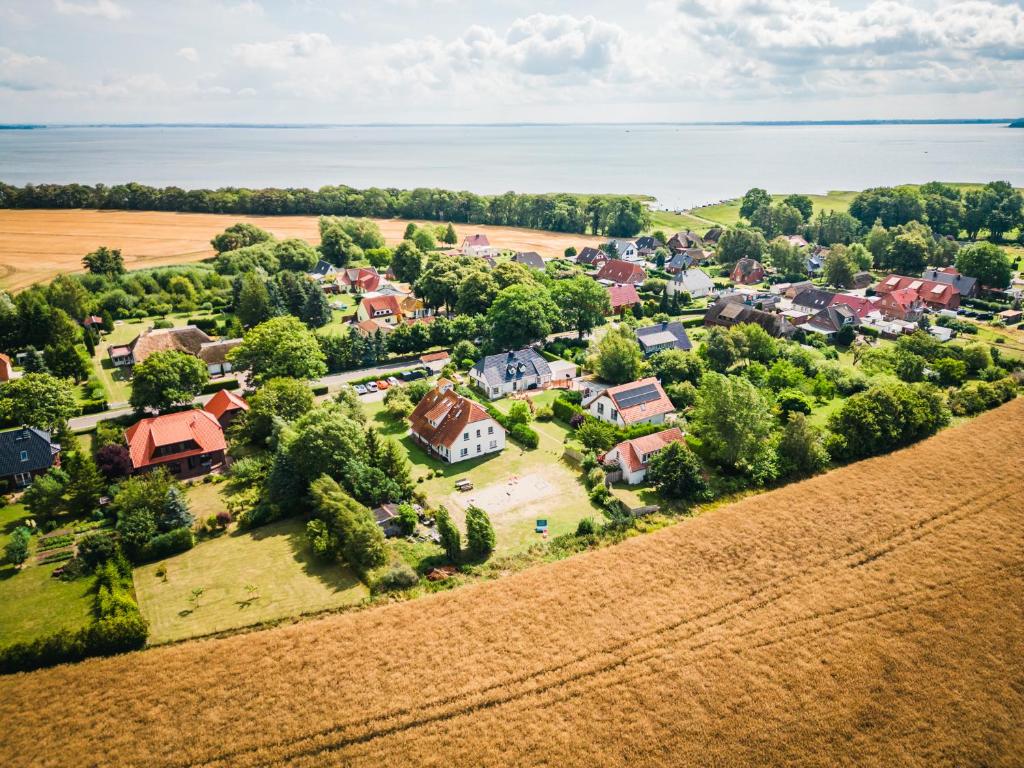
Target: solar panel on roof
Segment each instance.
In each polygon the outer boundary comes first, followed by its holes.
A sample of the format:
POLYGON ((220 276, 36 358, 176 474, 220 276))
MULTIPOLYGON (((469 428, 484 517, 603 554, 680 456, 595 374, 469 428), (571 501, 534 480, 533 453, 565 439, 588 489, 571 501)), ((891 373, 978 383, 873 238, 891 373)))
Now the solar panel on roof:
POLYGON ((908 287, 912 290, 917 290, 923 285, 922 281, 916 280, 918 281, 913 281, 908 287))
POLYGON ((615 398, 620 408, 624 410, 638 405, 660 399, 660 396, 656 384, 650 383, 625 392, 617 394, 615 398))
POLYGON ((945 286, 941 285, 936 285, 930 290, 934 294, 941 294, 944 290, 945 286))

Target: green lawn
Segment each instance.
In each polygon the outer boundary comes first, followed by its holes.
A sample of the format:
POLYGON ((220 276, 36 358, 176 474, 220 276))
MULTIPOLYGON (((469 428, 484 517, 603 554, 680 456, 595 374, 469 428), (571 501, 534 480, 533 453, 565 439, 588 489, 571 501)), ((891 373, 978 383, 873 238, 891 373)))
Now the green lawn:
POLYGON ((247 532, 233 532, 199 543, 191 550, 161 562, 142 566, 134 571, 135 588, 143 615, 150 623, 150 643, 166 642, 342 606, 357 604, 369 595, 369 591, 346 566, 315 560, 305 538, 304 523, 293 517, 247 532), (197 603, 190 600, 195 589, 204 590, 197 603), (155 575, 161 567, 166 568, 166 578, 155 575), (249 593, 246 585, 256 586, 257 592, 249 593))
MULTIPOLYGON (((326 335, 339 335, 343 333, 347 330, 348 326, 342 319, 347 315, 352 315, 352 311, 351 305, 345 310, 332 309, 332 318, 330 322, 317 330, 318 333, 326 335)), ((332 303, 337 297, 332 297, 331 299, 332 303)), ((346 298, 351 299, 345 294, 341 294, 346 298)))
MULTIPOLYGON (((393 421, 384 411, 382 403, 366 403, 364 407, 371 423, 385 435, 396 438, 405 449, 414 467, 414 478, 424 478, 417 486, 425 493, 429 506, 445 505, 462 528, 465 507, 473 502, 489 513, 496 532, 496 555, 504 555, 522 551, 545 539, 534 531, 537 518, 548 519, 549 537, 574 531, 579 520, 585 517, 600 517, 600 513, 592 507, 576 471, 561 460, 567 430, 554 422, 532 424, 540 436, 539 448, 527 451, 509 440, 501 453, 451 464, 432 459, 408 437, 405 423, 393 421), (463 494, 455 489, 455 480, 466 478, 474 483, 474 490, 463 494)), ((555 392, 538 394, 541 402, 554 399, 555 392)), ((495 402, 498 409, 507 410, 510 400, 495 402)))
MULTIPOLYGON (((25 566, 19 569, 6 565, 0 568, 0 647, 13 642, 30 640, 64 629, 72 630, 82 627, 89 622, 92 599, 89 590, 92 580, 87 577, 66 583, 50 575, 60 564, 35 565, 35 550, 38 537, 33 537, 30 547, 30 556, 25 566)), ((20 503, 0 508, 0 547, 4 546, 26 513, 20 503)))
MULTIPOLYGON (((699 217, 724 226, 735 226, 739 221, 739 212, 741 201, 739 197, 729 202, 696 208, 689 212, 693 216, 699 217)), ((850 203, 857 193, 852 191, 831 191, 826 195, 808 195, 813 202, 815 216, 819 210, 831 211, 847 211, 850 203)), ((787 194, 774 194, 773 199, 780 202, 787 194)))

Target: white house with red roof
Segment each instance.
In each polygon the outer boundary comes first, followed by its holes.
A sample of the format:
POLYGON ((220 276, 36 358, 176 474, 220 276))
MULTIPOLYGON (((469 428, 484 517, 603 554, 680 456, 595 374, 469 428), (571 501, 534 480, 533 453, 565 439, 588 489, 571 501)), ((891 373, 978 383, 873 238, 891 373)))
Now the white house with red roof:
POLYGON ((215 416, 206 410, 193 409, 140 420, 124 432, 132 466, 135 472, 142 472, 160 466, 166 467, 172 476, 179 478, 190 477, 206 473, 224 464, 226 443, 222 427, 215 416))
POLYGON ((465 255, 480 257, 493 257, 499 255, 499 250, 491 245, 486 235, 478 233, 465 237, 461 246, 460 251, 465 255))
POLYGON ((684 441, 683 432, 676 426, 663 431, 621 442, 606 453, 602 459, 602 464, 619 468, 622 473, 622 477, 629 485, 635 485, 644 481, 651 458, 671 443, 684 441))
POLYGON ((609 388, 600 392, 588 403, 584 406, 591 415, 600 420, 623 427, 644 423, 661 424, 665 422, 668 415, 674 414, 675 409, 658 380, 652 376, 648 378, 609 388))
POLYGON ((413 438, 432 454, 449 463, 454 463, 498 452, 504 449, 506 440, 504 428, 488 414, 485 408, 474 400, 458 395, 451 380, 443 378, 438 380, 435 388, 426 394, 410 415, 410 432, 413 438))

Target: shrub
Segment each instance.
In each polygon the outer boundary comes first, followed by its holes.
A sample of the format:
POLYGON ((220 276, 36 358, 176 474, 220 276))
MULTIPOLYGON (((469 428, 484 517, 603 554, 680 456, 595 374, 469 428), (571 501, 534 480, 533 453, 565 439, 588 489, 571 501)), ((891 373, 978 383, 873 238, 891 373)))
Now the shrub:
POLYGON ((119 548, 115 538, 110 532, 98 532, 84 536, 79 539, 77 547, 78 557, 86 571, 92 571, 109 560, 116 556, 119 548))
POLYGON ((586 517, 579 521, 575 532, 576 536, 590 536, 595 534, 597 529, 594 520, 590 517, 586 517))
POLYGON ((532 429, 524 424, 515 424, 508 431, 509 436, 524 447, 530 449, 536 449, 539 443, 539 435, 532 429))
MULTIPOLYGON (((194 546, 194 538, 192 532, 189 528, 181 527, 155 536, 142 547, 139 553, 138 562, 148 562, 160 559, 189 550, 194 546)), ((229 513, 224 512, 221 514, 227 514, 230 520, 229 513)))
POLYGON ((378 578, 374 585, 374 591, 386 592, 407 589, 416 585, 420 579, 417 574, 407 563, 402 562, 394 564, 378 578))
POLYGON ((97 413, 101 413, 108 410, 108 400, 100 398, 102 399, 97 399, 87 400, 82 403, 80 409, 80 414, 85 415, 97 413))
POLYGON ((567 424, 571 424, 573 417, 579 414, 583 414, 583 409, 578 405, 560 397, 553 402, 552 409, 553 417, 567 424))
POLYGON ((550 422, 554 417, 553 408, 549 404, 538 408, 535 414, 535 420, 542 422, 550 422))

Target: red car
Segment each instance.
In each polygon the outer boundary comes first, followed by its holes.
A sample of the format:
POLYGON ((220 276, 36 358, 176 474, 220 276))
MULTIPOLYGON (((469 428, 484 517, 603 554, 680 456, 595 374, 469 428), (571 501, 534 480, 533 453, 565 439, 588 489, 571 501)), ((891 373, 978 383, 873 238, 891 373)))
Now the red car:
POLYGON ((388 389, 390 385, 389 385, 387 381, 383 380, 378 380, 376 383, 379 390, 384 390, 388 389))

